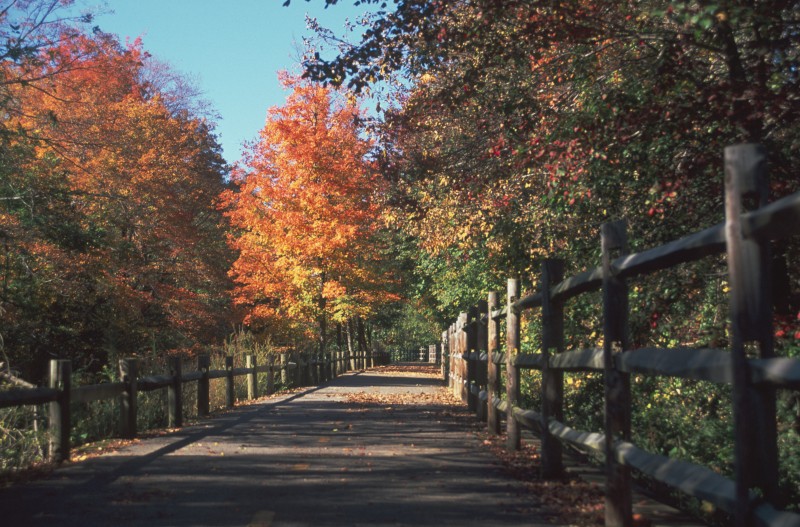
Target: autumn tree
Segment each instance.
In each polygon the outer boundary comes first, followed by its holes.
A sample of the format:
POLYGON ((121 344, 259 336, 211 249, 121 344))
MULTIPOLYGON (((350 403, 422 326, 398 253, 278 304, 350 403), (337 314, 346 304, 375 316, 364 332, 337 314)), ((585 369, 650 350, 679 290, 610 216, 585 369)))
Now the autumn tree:
POLYGON ((227 214, 236 231, 231 237, 231 244, 240 255, 230 271, 236 282, 235 301, 246 309, 246 322, 255 327, 267 327, 276 335, 288 327, 296 331, 309 331, 316 325, 320 351, 324 351, 327 319, 343 322, 352 317, 366 317, 371 313, 375 302, 385 297, 377 238, 378 205, 375 198, 379 181, 366 160, 371 144, 362 137, 359 122, 362 114, 356 101, 342 93, 283 74, 280 81, 291 91, 284 106, 271 108, 259 139, 250 146, 245 165, 234 172, 234 189, 222 194, 227 214))
MULTIPOLYGON (((597 263, 597 229, 603 221, 627 218, 635 248, 652 247, 722 220, 722 148, 740 142, 763 142, 769 152, 772 199, 797 191, 800 98, 798 4, 779 0, 706 2, 600 2, 398 0, 334 57, 314 56, 306 64, 307 77, 363 89, 394 74, 407 75, 407 86, 385 117, 382 140, 383 170, 389 181, 388 200, 390 220, 416 239, 419 250, 417 273, 440 310, 452 316, 475 300, 477 291, 500 288, 493 277, 517 272, 535 284, 537 257, 560 256, 575 273, 597 263)), ((725 347, 725 273, 713 258, 660 275, 632 293, 631 345, 725 347)), ((708 420, 688 419, 673 407, 661 414, 644 411, 636 419, 678 423, 686 431, 697 421, 703 429, 677 438, 661 433, 636 439, 666 452, 678 442, 683 455, 728 468, 730 460, 710 446, 725 435, 715 424, 730 422, 709 402, 728 397, 714 387, 692 386, 691 402, 708 420)), ((797 242, 776 246, 776 336, 783 353, 796 356, 800 339, 796 299, 800 277, 784 273, 800 252, 797 242)), ((568 318, 575 348, 591 346, 590 336, 599 323, 593 310, 579 304, 568 318)), ((800 440, 789 428, 795 420, 792 398, 782 400, 783 457, 795 458, 800 440)), ((787 462, 782 478, 785 489, 798 489, 798 469, 787 462)), ((639 386, 641 396, 681 386, 655 383, 639 386)))
POLYGON ((226 318, 227 263, 231 258, 224 241, 222 218, 215 205, 226 168, 210 122, 167 104, 157 88, 147 82, 142 69, 147 56, 138 41, 123 47, 112 34, 71 34, 38 51, 36 63, 25 64, 28 70, 39 69, 38 81, 9 85, 16 110, 8 113, 7 128, 15 131, 5 137, 1 185, 4 251, 2 300, 5 345, 13 364, 33 378, 43 372, 42 363, 52 356, 76 359, 76 368, 98 368, 121 355, 182 350, 221 341, 228 326, 226 318))
POLYGON ((798 89, 796 7, 790 2, 662 3, 470 1, 399 0, 369 21, 362 36, 331 59, 317 55, 306 62, 307 77, 358 88, 396 74, 408 75, 407 86, 386 118, 381 145, 395 222, 406 225, 428 254, 482 260, 487 271, 514 269, 527 275, 532 269, 524 261, 554 253, 579 255, 592 248, 580 245, 601 222, 620 217, 632 218, 633 237, 651 245, 720 220, 721 200, 721 150, 727 144, 756 140, 770 147, 774 195, 781 196, 798 187, 790 167, 796 157, 797 127, 791 125, 800 108, 792 94, 798 89))

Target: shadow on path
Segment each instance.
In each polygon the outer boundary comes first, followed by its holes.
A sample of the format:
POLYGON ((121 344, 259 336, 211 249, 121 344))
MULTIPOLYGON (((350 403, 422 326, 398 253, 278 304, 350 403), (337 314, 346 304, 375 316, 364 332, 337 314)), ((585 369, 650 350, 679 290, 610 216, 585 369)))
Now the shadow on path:
POLYGON ((514 480, 507 479, 494 464, 495 459, 476 448, 476 437, 460 409, 444 404, 390 406, 350 403, 350 394, 373 393, 396 395, 433 394, 444 388, 438 379, 368 371, 343 376, 317 388, 259 404, 239 408, 168 436, 147 439, 115 453, 58 469, 50 478, 0 491, 3 526, 246 526, 250 527, 339 526, 485 526, 490 525, 529 526, 547 522, 534 502, 514 480))

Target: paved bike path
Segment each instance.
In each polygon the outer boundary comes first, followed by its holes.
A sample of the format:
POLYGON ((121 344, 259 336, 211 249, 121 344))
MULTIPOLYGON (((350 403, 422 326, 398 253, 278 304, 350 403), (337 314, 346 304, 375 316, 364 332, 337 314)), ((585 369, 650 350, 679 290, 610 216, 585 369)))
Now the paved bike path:
POLYGON ((354 526, 532 526, 549 524, 534 499, 516 481, 504 475, 490 454, 477 448, 475 435, 460 409, 436 404, 430 395, 443 388, 437 379, 368 372, 344 375, 318 388, 242 407, 166 436, 147 439, 106 456, 59 468, 47 479, 0 490, 0 524, 11 526, 159 526, 234 526, 257 527, 354 526), (424 406, 392 404, 393 397, 419 393, 430 402, 424 406))

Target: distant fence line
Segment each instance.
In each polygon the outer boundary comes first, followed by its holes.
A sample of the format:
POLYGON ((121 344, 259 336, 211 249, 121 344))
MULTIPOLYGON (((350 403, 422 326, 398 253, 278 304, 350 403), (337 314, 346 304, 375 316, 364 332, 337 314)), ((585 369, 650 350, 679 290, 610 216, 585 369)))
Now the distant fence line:
POLYGON ((118 399, 120 404, 119 432, 122 438, 133 438, 138 434, 136 425, 139 393, 167 389, 168 427, 175 428, 183 425, 183 384, 197 382, 197 414, 202 417, 209 415, 210 379, 225 379, 225 406, 231 409, 236 403, 234 379, 239 376, 247 376, 247 400, 258 399, 258 374, 266 374, 267 395, 274 392, 276 372, 294 370, 293 383, 298 386, 316 385, 349 371, 388 364, 391 358, 388 352, 348 353, 344 351, 335 351, 322 358, 317 353, 293 353, 294 361, 288 361, 289 354, 281 354, 277 359, 280 363, 256 364, 255 354, 245 355, 246 366, 237 368, 231 355, 224 357, 224 369, 212 370, 210 355, 198 355, 196 359, 196 371, 182 372, 184 361, 179 356, 168 359, 168 370, 164 375, 139 376, 141 361, 137 358, 126 358, 119 362, 121 381, 81 386, 72 386, 72 368, 70 360, 51 360, 48 387, 37 387, 16 379, 11 382, 17 386, 0 392, 0 408, 48 404, 49 459, 59 463, 70 459, 71 452, 70 434, 72 427, 71 403, 118 399))
POLYGON ((544 478, 559 478, 564 472, 561 441, 604 455, 606 479, 606 526, 632 526, 631 468, 733 514, 736 525, 799 526, 800 515, 775 509, 778 498, 778 459, 776 417, 776 389, 800 390, 800 360, 776 357, 773 346, 772 307, 769 301, 770 281, 770 242, 800 232, 800 192, 767 205, 766 155, 761 145, 736 145, 725 149, 726 222, 656 248, 628 255, 625 222, 605 223, 600 229, 602 265, 565 279, 563 260, 549 259, 543 263, 538 292, 521 298, 519 279, 509 278, 505 306, 501 310, 498 292, 461 315, 442 335, 443 371, 451 389, 498 435, 500 431, 500 413, 506 416, 507 448, 520 449, 520 428, 531 429, 541 436, 541 469, 544 478), (630 373, 674 377, 731 384, 733 388, 735 478, 730 480, 706 467, 644 451, 632 443, 630 373), (628 340, 628 279, 649 274, 727 251, 730 298, 731 349, 632 349, 628 340), (564 423, 564 371, 595 371, 604 373, 604 432, 577 431, 564 423), (570 299, 594 290, 602 290, 603 348, 564 351, 564 304, 570 299), (520 371, 523 367, 542 371, 542 407, 537 411, 520 407, 520 371), (521 313, 540 308, 541 353, 520 354, 521 313), (506 320, 506 350, 501 349, 499 324, 506 320), (500 369, 505 368, 505 401, 500 396, 500 369), (745 343, 758 349, 758 358, 747 358, 745 343), (745 210, 753 195, 758 206, 745 210))

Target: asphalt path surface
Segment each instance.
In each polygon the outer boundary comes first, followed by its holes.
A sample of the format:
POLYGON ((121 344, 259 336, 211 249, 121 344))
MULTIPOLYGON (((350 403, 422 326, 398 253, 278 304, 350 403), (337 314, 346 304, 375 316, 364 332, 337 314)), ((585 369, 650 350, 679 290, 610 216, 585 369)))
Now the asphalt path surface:
POLYGON ((475 429, 461 408, 436 403, 436 395, 444 390, 439 379, 367 371, 344 375, 322 386, 238 408, 164 436, 143 440, 113 453, 59 468, 48 478, 0 490, 0 527, 136 526, 232 526, 261 527, 342 526, 529 526, 550 524, 539 510, 536 499, 501 471, 492 455, 479 447, 475 429), (394 404, 401 398, 406 401, 416 393, 423 404, 394 404))

